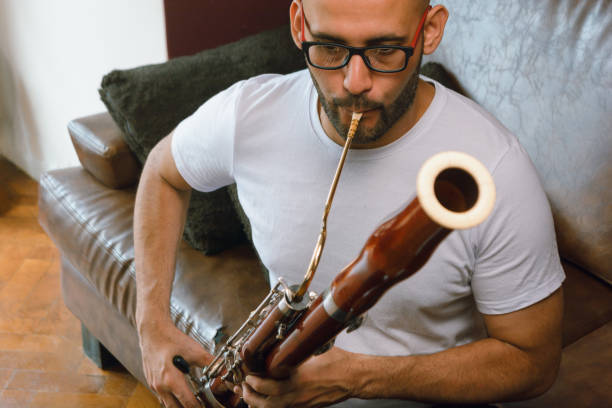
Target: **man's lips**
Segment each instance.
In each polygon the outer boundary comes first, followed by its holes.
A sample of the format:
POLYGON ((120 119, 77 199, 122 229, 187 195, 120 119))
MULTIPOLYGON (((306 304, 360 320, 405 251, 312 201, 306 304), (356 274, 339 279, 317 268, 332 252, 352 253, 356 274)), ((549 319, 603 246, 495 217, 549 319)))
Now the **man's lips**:
POLYGON ((374 108, 365 108, 367 109, 362 108, 358 108, 356 109, 348 107, 344 107, 341 109, 343 109, 349 113, 350 114, 355 113, 359 113, 366 114, 369 112, 370 112, 380 109, 376 107, 374 108))

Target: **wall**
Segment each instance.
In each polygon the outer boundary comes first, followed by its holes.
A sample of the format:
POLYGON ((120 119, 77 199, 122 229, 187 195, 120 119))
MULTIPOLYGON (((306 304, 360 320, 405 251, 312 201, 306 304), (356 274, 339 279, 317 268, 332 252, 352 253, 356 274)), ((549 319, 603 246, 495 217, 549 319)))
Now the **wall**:
POLYGON ((166 52, 163 0, 0 0, 0 153, 36 179, 46 170, 76 165, 78 161, 66 130, 68 120, 105 110, 97 92, 102 76, 114 68, 127 68, 145 64, 162 62, 167 59, 166 52))
POLYGON ((272 29, 289 23, 289 11, 291 0, 274 0, 256 1, 234 0, 164 0, 165 12, 167 48, 170 58, 186 55, 190 55, 199 51, 216 47, 223 44, 229 43, 265 30, 272 29))

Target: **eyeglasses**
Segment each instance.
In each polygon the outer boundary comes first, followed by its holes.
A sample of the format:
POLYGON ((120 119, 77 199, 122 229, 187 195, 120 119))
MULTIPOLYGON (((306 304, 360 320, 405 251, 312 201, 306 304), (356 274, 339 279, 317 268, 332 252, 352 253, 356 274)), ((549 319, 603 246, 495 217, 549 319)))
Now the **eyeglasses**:
POLYGON ((341 44, 326 42, 319 42, 305 41, 304 29, 305 25, 305 18, 303 8, 301 6, 302 42, 302 49, 309 64, 319 69, 330 70, 340 69, 348 64, 353 55, 359 55, 363 60, 367 67, 373 71, 385 73, 393 73, 403 71, 407 66, 409 58, 413 55, 416 44, 422 30, 427 15, 432 6, 428 6, 425 11, 418 25, 412 44, 408 47, 396 45, 383 45, 360 47, 353 47, 341 44))

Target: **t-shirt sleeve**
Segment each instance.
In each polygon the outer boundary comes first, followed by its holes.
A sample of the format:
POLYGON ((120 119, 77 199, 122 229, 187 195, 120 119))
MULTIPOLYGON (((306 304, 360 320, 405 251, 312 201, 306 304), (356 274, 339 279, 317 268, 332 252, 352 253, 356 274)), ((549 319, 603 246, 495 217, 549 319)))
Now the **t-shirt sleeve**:
POLYGON ((497 192, 496 204, 492 213, 482 225, 476 228, 476 262, 472 278, 472 289, 479 312, 486 314, 500 314, 512 312, 529 306, 545 298, 559 288, 565 277, 560 261, 549 203, 542 188, 536 171, 527 154, 519 145, 514 145, 504 154, 492 172, 497 192))
POLYGON ((208 192, 233 183, 233 161, 234 139, 238 118, 236 116, 236 104, 241 92, 242 82, 239 82, 208 100, 194 113, 179 124, 173 132, 171 150, 177 168, 180 174, 191 187, 199 191, 208 192))

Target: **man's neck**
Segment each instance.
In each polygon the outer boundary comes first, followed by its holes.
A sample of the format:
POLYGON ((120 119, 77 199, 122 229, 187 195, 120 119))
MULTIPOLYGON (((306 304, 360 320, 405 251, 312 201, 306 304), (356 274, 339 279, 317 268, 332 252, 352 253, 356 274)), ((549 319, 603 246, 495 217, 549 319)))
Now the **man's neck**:
MULTIPOLYGON (((420 79, 415 96, 414 102, 411 106, 389 130, 376 141, 368 143, 358 143, 354 141, 351 146, 352 149, 369 149, 381 147, 389 144, 397 140, 407 133, 420 119, 427 110, 433 100, 435 93, 435 87, 431 84, 420 79)), ((323 128, 328 137, 338 145, 343 146, 345 142, 346 135, 340 136, 319 103, 318 108, 319 117, 323 128)))

